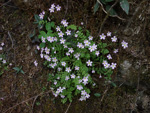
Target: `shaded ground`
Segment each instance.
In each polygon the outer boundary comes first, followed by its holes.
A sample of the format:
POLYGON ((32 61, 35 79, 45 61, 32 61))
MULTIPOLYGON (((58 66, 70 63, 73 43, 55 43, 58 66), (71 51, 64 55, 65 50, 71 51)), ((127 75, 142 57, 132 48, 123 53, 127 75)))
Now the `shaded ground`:
MULTIPOLYGON (((13 113, 64 113, 69 107, 68 113, 136 113, 150 113, 150 75, 149 71, 150 55, 150 6, 149 2, 145 1, 139 2, 134 1, 130 2, 131 5, 129 17, 121 13, 120 16, 126 18, 126 21, 123 21, 116 18, 108 18, 103 29, 103 32, 111 31, 116 33, 120 41, 125 40, 129 43, 129 47, 125 52, 123 49, 115 59, 120 64, 115 72, 114 76, 116 76, 114 80, 118 86, 117 88, 110 86, 104 86, 102 80, 97 79, 99 86, 99 88, 92 90, 92 97, 85 102, 79 102, 76 96, 71 104, 67 103, 64 105, 61 104, 60 99, 56 99, 49 93, 40 93, 49 91, 50 83, 46 80, 49 72, 43 65, 38 53, 35 50, 37 43, 33 43, 29 36, 35 29, 38 34, 37 26, 33 24, 34 18, 34 14, 37 14, 43 10, 47 10, 51 4, 47 0, 43 3, 37 0, 32 0, 29 2, 19 2, 19 0, 13 0, 16 2, 10 2, 2 7, 0 7, 0 41, 6 43, 3 51, 6 55, 7 60, 13 64, 0 78, 0 109, 2 113, 6 111, 13 113), (19 73, 17 75, 12 68, 17 66, 23 66, 24 75, 19 73), (94 97, 93 95, 96 91, 102 93, 102 96, 99 98, 94 97), (40 61, 38 67, 35 67, 33 63, 36 59, 40 61)), ((61 15, 57 15, 56 18, 59 19, 67 18, 72 23, 78 25, 82 22, 84 22, 84 27, 90 30, 93 36, 97 36, 99 31, 100 25, 106 15, 101 9, 93 16, 93 7, 96 1, 92 0, 79 2, 78 0, 65 1, 57 0, 57 2, 62 6, 63 10, 61 15)), ((0 6, 5 2, 8 0, 3 0, 0 2, 0 6)))

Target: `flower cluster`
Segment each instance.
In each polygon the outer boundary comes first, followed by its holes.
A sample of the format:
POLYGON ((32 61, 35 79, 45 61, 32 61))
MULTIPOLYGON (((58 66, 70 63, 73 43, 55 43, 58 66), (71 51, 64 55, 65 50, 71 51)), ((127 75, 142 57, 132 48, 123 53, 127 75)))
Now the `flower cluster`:
MULTIPOLYGON (((41 43, 37 48, 40 52, 40 57, 45 60, 44 65, 45 65, 53 70, 53 73, 49 75, 50 79, 52 83, 51 88, 53 92, 53 95, 56 97, 60 96, 62 98, 62 102, 65 103, 69 98, 69 101, 72 101, 72 97, 75 95, 80 94, 81 96, 79 100, 82 101, 88 99, 90 96, 90 90, 87 86, 91 85, 94 86, 96 85, 92 79, 92 74, 94 73, 100 75, 99 78, 103 78, 103 75, 108 76, 112 75, 112 70, 116 69, 117 63, 109 63, 113 58, 109 51, 106 47, 108 46, 107 44, 102 42, 106 39, 110 38, 112 42, 117 42, 117 37, 112 35, 111 31, 106 34, 106 36, 103 32, 99 37, 100 40, 96 42, 93 41, 93 36, 89 33, 88 29, 86 32, 86 36, 83 32, 81 27, 78 27, 74 25, 69 25, 69 24, 66 19, 62 19, 58 25, 55 25, 53 21, 47 22, 45 19, 45 25, 49 27, 50 28, 46 28, 47 32, 43 31, 41 31, 39 37, 41 41, 41 43)), ((58 5, 52 4, 49 10, 51 14, 52 12, 56 9, 58 11, 62 8, 58 5)), ((122 43, 123 48, 127 48, 128 44, 124 41, 122 43)), ((45 12, 43 14, 43 12, 39 15, 41 19, 43 19, 45 12)), ((114 53, 118 53, 118 49, 114 49, 114 53)), ((37 61, 34 61, 34 65, 36 66, 38 65, 37 61)))

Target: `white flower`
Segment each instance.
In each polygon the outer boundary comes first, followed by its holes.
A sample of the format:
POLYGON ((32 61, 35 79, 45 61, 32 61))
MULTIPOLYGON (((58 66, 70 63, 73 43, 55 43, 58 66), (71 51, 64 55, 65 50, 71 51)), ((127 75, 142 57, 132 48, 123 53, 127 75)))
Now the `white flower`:
POLYGON ((56 31, 61 31, 59 26, 57 26, 56 29, 56 31))
POLYGON ((78 37, 78 34, 75 34, 75 37, 78 37))
POLYGON ((0 47, 0 51, 1 50, 4 48, 0 47))
POLYGON ((1 45, 2 46, 6 45, 2 42, 1 45))
POLYGON ((85 97, 88 98, 91 96, 88 94, 86 94, 85 97))
POLYGON ((123 40, 121 43, 123 48, 124 48, 124 49, 128 47, 128 43, 123 40))
POLYGON ((62 6, 57 5, 56 8, 57 11, 60 11, 61 7, 62 6))
POLYGON ((67 45, 63 45, 65 49, 66 47, 67 49, 67 45))
POLYGON ((40 50, 40 48, 41 47, 37 46, 37 50, 40 50))
POLYGON ((65 24, 64 22, 64 27, 67 27, 68 26, 68 22, 66 22, 65 24))
POLYGON ((107 36, 111 36, 111 32, 108 31, 107 36))
POLYGON ((39 15, 40 19, 43 19, 44 17, 44 16, 41 12, 39 15))
POLYGON ((108 64, 107 62, 104 66, 105 69, 109 68, 110 66, 109 62, 108 64))
POLYGON ((60 87, 56 90, 60 93, 64 92, 62 91, 64 90, 60 87))
POLYGON ((101 74, 99 77, 100 78, 102 78, 101 74))
POLYGON ((77 66, 75 66, 75 70, 79 70, 79 67, 77 66))
POLYGON ((64 44, 66 40, 62 38, 60 40, 60 44, 64 44))
POLYGON ((38 64, 37 61, 34 61, 34 65, 37 67, 38 64))
POLYGON ((111 55, 109 54, 108 53, 107 57, 109 60, 112 59, 111 55))
POLYGON ((103 32, 101 36, 100 34, 100 37, 101 41, 103 39, 104 41, 106 36, 105 36, 103 32))
POLYGON ((45 43, 46 42, 44 37, 41 37, 43 43, 45 43))
POLYGON ((44 55, 42 54, 40 54, 40 56, 42 59, 44 55))
POLYGON ((54 8, 49 8, 50 13, 54 12, 54 8))
POLYGON ((52 37, 48 36, 47 39, 51 44, 54 40, 54 37, 52 37))
POLYGON ((82 92, 81 90, 81 95, 84 95, 84 97, 87 93, 84 89, 82 92))
POLYGON ((65 67, 66 65, 66 63, 65 62, 61 62, 61 65, 65 67))
POLYGON ((71 54, 68 52, 66 52, 66 55, 69 56, 71 54))
POLYGON ((52 63, 48 66, 51 66, 53 69, 57 64, 56 63, 52 64, 52 63))
POLYGON ((58 71, 61 71, 62 70, 59 66, 58 69, 58 71))
POLYGON ((71 35, 71 31, 69 30, 67 30, 66 33, 67 35, 71 35))
POLYGON ((93 40, 93 37, 91 36, 87 37, 90 39, 88 40, 93 40))
POLYGON ((109 66, 113 69, 115 69, 117 64, 115 63, 111 63, 111 66, 109 66))
POLYGON ((117 53, 118 51, 118 49, 114 49, 113 53, 117 53))
POLYGON ((111 38, 112 42, 116 42, 117 40, 116 36, 114 36, 111 38))
POLYGON ((97 49, 97 45, 93 44, 94 51, 95 50, 97 49))
POLYGON ((81 22, 81 26, 82 25, 85 23, 81 22))
POLYGON ((88 66, 92 66, 92 61, 89 60, 86 62, 88 66))
POLYGON ((61 31, 62 32, 58 33, 59 37, 63 37, 64 33, 61 31))
POLYGON ((71 74, 71 76, 70 74, 71 78, 75 78, 75 74, 71 74))
POLYGON ((77 89, 80 90, 84 89, 83 88, 81 85, 77 85, 77 89))
POLYGON ((65 96, 63 95, 59 95, 62 97, 60 98, 65 98, 65 96))
POLYGON ((69 52, 72 53, 74 52, 73 48, 69 48, 69 52))
POLYGON ((95 70, 92 70, 92 73, 95 73, 95 70))
POLYGON ((88 82, 88 77, 84 77, 82 80, 82 81, 87 82, 88 82))
POLYGON ((90 46, 89 48, 90 52, 93 52, 95 50, 93 46, 90 46))
POLYGON ((99 56, 100 52, 98 51, 97 50, 95 54, 98 56, 99 56))
POLYGON ((66 70, 68 73, 71 71, 70 67, 67 67, 66 70))
POLYGON ((57 62, 57 58, 55 57, 53 58, 52 59, 53 62, 57 62))
POLYGON ((77 47, 80 48, 84 48, 83 44, 78 42, 77 47))
POLYGON ((58 84, 57 83, 56 79, 54 82, 54 85, 58 84))
POLYGON ((69 80, 70 79, 69 76, 66 76, 65 80, 69 80))
POLYGON ((55 8, 55 4, 53 4, 52 3, 51 8, 55 8))
POLYGON ((49 54, 50 52, 50 48, 49 50, 46 46, 45 50, 46 54, 49 54))
POLYGON ((67 21, 63 19, 61 22, 61 24, 65 24, 66 22, 67 21))
POLYGON ((54 37, 54 41, 57 41, 57 39, 58 38, 54 37))
POLYGON ((84 40, 84 42, 85 46, 89 46, 91 44, 88 40, 84 40))
POLYGON ((79 61, 80 53, 77 53, 75 54, 74 55, 76 59, 77 57, 77 61, 78 59, 79 61))

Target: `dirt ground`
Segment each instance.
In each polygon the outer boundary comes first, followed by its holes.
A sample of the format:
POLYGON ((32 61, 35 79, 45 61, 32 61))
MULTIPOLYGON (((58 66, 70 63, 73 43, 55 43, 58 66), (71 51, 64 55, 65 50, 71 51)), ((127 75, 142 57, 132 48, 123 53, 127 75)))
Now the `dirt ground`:
POLYGON ((0 78, 0 112, 3 113, 150 113, 150 41, 150 2, 147 0, 140 1, 138 0, 129 0, 130 6, 130 11, 128 16, 122 10, 118 10, 119 16, 126 20, 122 20, 115 17, 108 17, 103 27, 102 32, 113 31, 118 37, 119 41, 126 40, 129 44, 129 48, 126 50, 121 50, 114 60, 118 63, 118 68, 115 72, 113 76, 113 80, 117 85, 117 87, 110 86, 104 84, 103 80, 95 78, 99 87, 92 90, 91 98, 84 102, 80 102, 76 96, 71 104, 68 102, 64 105, 61 103, 59 98, 55 99, 52 95, 50 91, 50 84, 47 79, 49 71, 43 64, 36 49, 36 45, 40 43, 32 41, 34 40, 28 36, 35 30, 37 36, 38 34, 37 24, 33 24, 34 20, 34 14, 39 14, 43 10, 48 10, 48 9, 52 3, 56 3, 62 6, 61 14, 56 16, 56 21, 65 18, 71 23, 79 26, 82 21, 84 24, 84 28, 90 30, 92 35, 96 37, 98 34, 101 24, 106 16, 101 7, 98 10, 94 16, 93 11, 93 7, 97 0, 81 0, 83 1, 75 0, 45 0, 43 3, 42 0, 0 0, 0 42, 4 42, 5 44, 3 52, 6 56, 6 60, 12 64, 4 74, 0 78), (16 73, 13 67, 19 67, 22 66, 22 69, 26 74, 16 73), (93 95, 97 92, 103 94, 98 98, 93 95), (36 59, 39 63, 37 67, 34 66, 34 62, 36 59), (129 69, 125 69, 128 64, 132 64, 129 69))

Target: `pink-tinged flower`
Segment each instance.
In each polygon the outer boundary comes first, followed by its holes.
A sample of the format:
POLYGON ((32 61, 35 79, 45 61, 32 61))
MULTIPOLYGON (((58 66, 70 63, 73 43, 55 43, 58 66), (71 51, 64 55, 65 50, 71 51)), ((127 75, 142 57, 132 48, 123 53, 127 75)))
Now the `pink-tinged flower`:
POLYGON ((44 15, 45 14, 40 13, 39 15, 40 19, 42 19, 43 21, 44 15))
POLYGON ((92 64, 93 62, 89 60, 85 63, 87 63, 87 66, 92 66, 92 64))
POLYGON ((78 36, 78 34, 75 34, 76 39, 78 36))
POLYGON ((66 66, 66 62, 61 62, 61 65, 65 67, 66 66))
POLYGON ((85 23, 81 22, 81 26, 82 25, 85 23))
POLYGON ((68 73, 71 71, 70 67, 67 67, 66 70, 68 73))
POLYGON ((66 22, 67 21, 63 19, 61 22, 61 24, 65 24, 66 22))
POLYGON ((51 8, 49 9, 50 13, 54 12, 54 8, 51 8))
POLYGON ((123 48, 124 48, 124 49, 128 47, 128 43, 123 40, 121 43, 123 48))
POLYGON ((97 50, 95 54, 98 56, 99 56, 100 52, 98 51, 97 50))
POLYGON ((34 65, 37 67, 38 64, 37 61, 34 61, 34 65))
POLYGON ((69 52, 72 53, 74 52, 73 48, 69 48, 69 52))
POLYGON ((0 47, 0 51, 1 50, 4 48, 0 47))
POLYGON ((71 74, 71 76, 70 74, 71 78, 75 78, 76 77, 75 74, 71 74))
POLYGON ((40 54, 40 56, 42 59, 44 55, 42 54, 40 54))
POLYGON ((58 33, 59 37, 63 37, 64 33, 61 31, 62 32, 58 33))
POLYGON ((2 42, 1 45, 2 46, 6 45, 2 42))
POLYGON ((52 3, 51 8, 55 8, 55 4, 53 4, 52 3))
POLYGON ((54 37, 48 36, 47 39, 50 43, 54 42, 54 37))
POLYGON ((91 44, 88 40, 84 40, 84 42, 85 46, 89 46, 91 44))
POLYGON ((91 96, 88 94, 86 94, 85 97, 88 98, 91 96))
POLYGON ((109 60, 112 59, 111 55, 109 54, 108 53, 107 57, 109 60))
POLYGON ((42 42, 45 43, 46 42, 44 37, 41 37, 42 42))
POLYGON ((75 70, 79 70, 79 67, 77 66, 75 66, 75 70))
POLYGON ((81 85, 77 85, 77 89, 80 90, 84 89, 83 88, 81 85))
POLYGON ((77 47, 79 48, 83 48, 84 45, 83 44, 78 42, 77 47))
POLYGON ((40 50, 40 48, 41 47, 37 46, 37 50, 40 50))
POLYGON ((93 40, 93 37, 91 36, 87 37, 90 39, 88 40, 93 40))
POLYGON ((68 52, 65 53, 67 54, 65 55, 70 56, 70 53, 68 52))
POLYGON ((67 30, 66 33, 67 35, 71 35, 71 31, 69 30, 67 30))
POLYGON ((84 89, 82 92, 81 90, 81 95, 84 95, 84 97, 87 93, 84 89))
POLYGON ((116 42, 117 40, 116 36, 115 36, 111 38, 112 42, 116 42))
POLYGON ((103 40, 105 40, 106 36, 106 34, 105 36, 103 32, 101 36, 100 34, 100 39, 103 40))
POLYGON ((64 27, 67 27, 68 26, 68 22, 66 22, 65 24, 64 22, 64 27))
POLYGON ((95 73, 95 70, 92 70, 92 73, 95 73))
POLYGON ((118 49, 114 49, 113 53, 118 53, 118 49))
POLYGON ((117 64, 115 63, 111 63, 111 66, 109 66, 113 69, 115 69, 117 64))
POLYGON ((60 11, 61 7, 62 6, 57 5, 56 8, 57 11, 60 11))
POLYGON ((56 29, 56 31, 61 31, 59 26, 57 26, 56 29))
POLYGON ((49 50, 46 46, 45 50, 46 54, 49 54, 50 52, 50 48, 49 50))
POLYGON ((60 44, 64 44, 66 40, 62 38, 60 40, 60 44))
POLYGON ((111 32, 108 31, 107 36, 111 36, 111 32))

